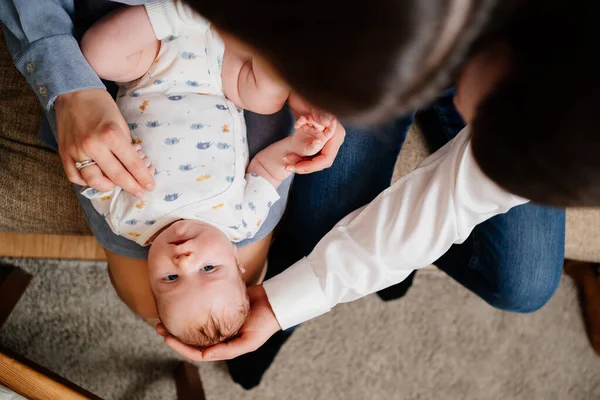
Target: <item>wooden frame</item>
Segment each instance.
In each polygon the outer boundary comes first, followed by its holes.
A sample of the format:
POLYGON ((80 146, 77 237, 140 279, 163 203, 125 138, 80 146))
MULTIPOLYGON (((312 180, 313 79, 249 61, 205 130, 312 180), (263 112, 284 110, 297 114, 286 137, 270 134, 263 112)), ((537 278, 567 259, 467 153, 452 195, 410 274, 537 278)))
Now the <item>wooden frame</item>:
POLYGON ((0 257, 29 258, 66 259, 91 260, 106 260, 105 254, 103 249, 93 236, 29 234, 0 232, 0 257))

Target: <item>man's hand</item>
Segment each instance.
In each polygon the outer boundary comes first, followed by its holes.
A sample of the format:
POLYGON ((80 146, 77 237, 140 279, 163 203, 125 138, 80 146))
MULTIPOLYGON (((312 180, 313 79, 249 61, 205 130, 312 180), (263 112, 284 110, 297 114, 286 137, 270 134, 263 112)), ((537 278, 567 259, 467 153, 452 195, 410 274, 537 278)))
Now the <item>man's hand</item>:
POLYGON ((307 102, 295 92, 291 92, 288 99, 288 104, 292 112, 299 122, 302 116, 309 116, 316 124, 320 125, 324 128, 329 128, 333 131, 332 135, 325 143, 323 147, 317 155, 312 157, 303 157, 293 153, 287 154, 284 159, 289 169, 299 174, 307 174, 317 172, 331 167, 345 138, 346 132, 343 126, 338 122, 335 127, 332 125, 338 121, 330 114, 314 107, 307 102))
POLYGON ((61 95, 55 101, 59 151, 67 177, 71 182, 92 187, 100 191, 110 191, 116 184, 128 192, 139 197, 143 196, 144 191, 153 189, 154 181, 148 159, 132 145, 129 129, 116 104, 108 92, 103 89, 88 89, 61 95), (78 171, 74 163, 92 159, 96 164, 84 168, 78 171))
POLYGON ((312 157, 303 157, 295 153, 287 154, 284 159, 289 169, 299 174, 307 174, 317 172, 331 167, 345 138, 346 132, 343 126, 338 123, 336 119, 332 119, 328 128, 325 128, 325 131, 329 131, 326 135, 328 139, 318 153, 318 154, 312 157))
POLYGON ((157 332, 164 337, 165 343, 178 353, 187 358, 196 361, 208 361, 227 360, 255 350, 261 346, 275 333, 281 328, 272 310, 262 284, 248 288, 248 292, 251 306, 251 311, 249 317, 243 327, 240 329, 238 337, 227 342, 221 343, 201 350, 184 344, 168 333, 162 324, 157 324, 157 332))

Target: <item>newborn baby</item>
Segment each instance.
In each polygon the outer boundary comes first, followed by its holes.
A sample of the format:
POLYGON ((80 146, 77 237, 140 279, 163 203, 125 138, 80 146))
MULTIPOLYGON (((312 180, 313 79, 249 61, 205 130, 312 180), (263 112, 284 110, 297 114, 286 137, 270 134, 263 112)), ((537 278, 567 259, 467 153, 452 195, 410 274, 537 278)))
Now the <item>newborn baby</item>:
POLYGON ((168 330, 186 344, 203 347, 218 343, 235 335, 249 314, 249 302, 235 243, 254 236, 268 215, 269 209, 279 198, 276 187, 292 173, 285 159, 292 152, 299 157, 311 156, 319 152, 338 127, 336 120, 321 114, 299 118, 294 135, 263 149, 249 163, 243 107, 256 112, 269 113, 281 109, 289 96, 289 89, 257 65, 248 54, 239 53, 218 35, 208 22, 180 3, 162 2, 143 6, 123 8, 101 20, 88 31, 82 40, 82 50, 92 66, 102 78, 122 81, 116 102, 129 127, 133 143, 155 176, 155 190, 136 197, 117 187, 108 193, 85 187, 82 191, 116 234, 123 236, 143 246, 151 245, 148 260, 150 285, 155 297, 160 319, 168 330), (124 46, 132 50, 120 60, 118 53, 124 46))

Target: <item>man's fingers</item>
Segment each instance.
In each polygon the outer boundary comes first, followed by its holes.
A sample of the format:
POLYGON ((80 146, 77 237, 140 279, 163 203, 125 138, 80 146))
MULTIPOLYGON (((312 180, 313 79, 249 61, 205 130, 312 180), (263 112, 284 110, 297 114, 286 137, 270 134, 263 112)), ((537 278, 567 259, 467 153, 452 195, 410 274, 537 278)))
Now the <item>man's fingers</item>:
POLYGON ((164 338, 165 343, 174 350, 174 351, 187 358, 194 361, 205 361, 202 351, 198 349, 184 344, 179 341, 175 338, 169 335, 164 338))
POLYGON ((211 346, 203 351, 204 360, 210 361, 225 360, 229 360, 243 354, 254 351, 266 341, 261 341, 256 333, 253 334, 245 332, 241 336, 230 341, 211 346), (254 342, 258 340, 258 344, 254 342))
POLYGON ((338 123, 337 124, 337 119, 333 118, 334 119, 330 120, 330 125, 324 130, 323 134, 325 138, 325 140, 327 140, 331 139, 336 132, 337 127, 338 123))
POLYGON ((326 142, 321 150, 320 154, 308 160, 299 161, 294 167, 294 172, 301 174, 306 174, 316 172, 331 167, 344 140, 345 136, 345 130, 339 130, 339 129, 330 140, 326 142))
POLYGON ((285 163, 285 167, 288 171, 292 171, 294 170, 294 166, 304 159, 304 158, 295 153, 290 153, 283 157, 283 162, 285 163))
POLYGON ((317 172, 329 168, 331 164, 326 156, 322 155, 319 155, 309 160, 303 160, 294 165, 293 169, 295 173, 302 174, 307 174, 317 172))
POLYGON ((155 328, 158 334, 161 336, 165 337, 169 335, 168 332, 162 323, 158 323, 155 328))

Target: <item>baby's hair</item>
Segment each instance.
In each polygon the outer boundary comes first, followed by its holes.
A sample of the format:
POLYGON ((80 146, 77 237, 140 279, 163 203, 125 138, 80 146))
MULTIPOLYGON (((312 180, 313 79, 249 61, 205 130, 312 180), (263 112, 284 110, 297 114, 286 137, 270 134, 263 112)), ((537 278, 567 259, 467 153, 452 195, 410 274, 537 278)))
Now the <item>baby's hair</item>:
POLYGON ((250 313, 250 306, 247 296, 241 305, 233 310, 226 310, 219 316, 211 312, 204 322, 194 322, 188 325, 182 335, 177 338, 182 342, 192 346, 203 348, 214 345, 235 337, 247 319, 250 313))

